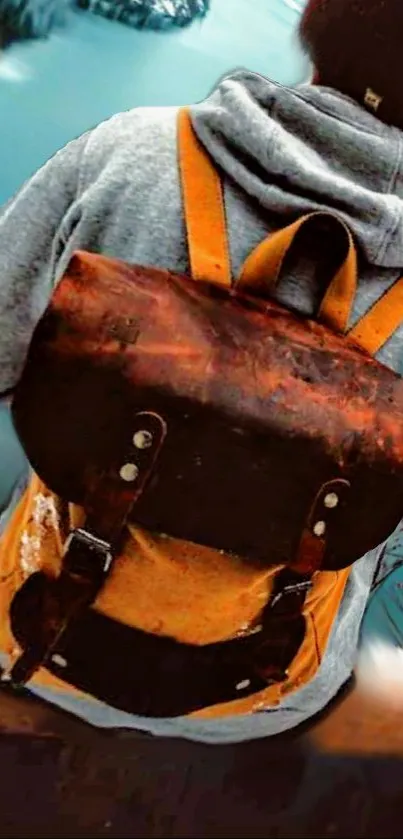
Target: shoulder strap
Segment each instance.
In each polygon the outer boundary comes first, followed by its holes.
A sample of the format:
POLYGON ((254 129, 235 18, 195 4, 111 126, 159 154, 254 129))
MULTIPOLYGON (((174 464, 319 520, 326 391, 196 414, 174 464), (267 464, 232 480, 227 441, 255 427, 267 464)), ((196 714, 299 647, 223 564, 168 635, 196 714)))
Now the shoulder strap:
POLYGON ((231 271, 223 196, 220 178, 211 160, 199 141, 192 127, 190 115, 188 109, 181 109, 179 113, 178 135, 179 163, 181 177, 184 211, 187 233, 191 273, 194 280, 205 280, 227 286, 231 286, 231 271))
POLYGON ((376 355, 384 345, 393 335, 396 330, 403 322, 403 278, 400 278, 373 306, 358 322, 349 332, 349 338, 371 355, 376 355))

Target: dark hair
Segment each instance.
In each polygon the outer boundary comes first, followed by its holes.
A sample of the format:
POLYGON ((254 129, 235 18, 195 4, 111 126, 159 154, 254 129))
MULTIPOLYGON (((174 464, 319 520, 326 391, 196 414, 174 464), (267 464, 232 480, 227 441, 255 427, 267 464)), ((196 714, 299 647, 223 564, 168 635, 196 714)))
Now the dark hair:
POLYGON ((403 90, 402 81, 403 59, 403 0, 309 0, 300 24, 300 38, 314 65, 319 83, 338 90, 356 100, 378 116, 383 121, 403 128, 403 90))

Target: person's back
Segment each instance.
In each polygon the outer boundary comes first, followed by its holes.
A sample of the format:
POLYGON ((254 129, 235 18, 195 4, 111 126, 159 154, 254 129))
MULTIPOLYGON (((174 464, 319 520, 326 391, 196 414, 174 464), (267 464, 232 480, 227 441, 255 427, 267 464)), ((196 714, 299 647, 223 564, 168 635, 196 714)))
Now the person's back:
MULTIPOLYGON (((300 31, 317 69, 316 84, 289 89, 242 70, 226 77, 206 100, 190 109, 195 133, 217 166, 223 185, 232 272, 235 278, 249 254, 265 237, 305 214, 323 209, 337 214, 351 229, 359 250, 359 287, 353 323, 401 276, 403 263, 403 135, 395 82, 403 11, 397 0, 352 3, 344 0, 317 0, 309 4, 300 31)), ((45 309, 52 290, 77 250, 94 251, 132 263, 161 267, 187 274, 190 270, 178 164, 177 109, 141 109, 118 115, 74 142, 53 158, 4 209, 0 221, 0 393, 11 393, 22 370, 34 326, 45 309)), ((301 689, 260 713, 203 720, 181 718, 157 721, 124 714, 101 705, 45 691, 43 695, 101 725, 125 725, 167 735, 182 736, 214 742, 234 741, 270 735, 291 727, 312 716, 327 704, 353 671, 361 620, 381 553, 380 548, 354 564, 322 663, 313 679, 301 689)), ((278 301, 304 315, 314 316, 322 289, 317 289, 310 249, 274 292, 278 301)), ((399 327, 378 358, 399 373, 402 369, 403 327, 399 327)), ((213 601, 203 614, 206 638, 218 619, 213 601)), ((25 545, 23 560, 31 571, 30 560, 25 545)))

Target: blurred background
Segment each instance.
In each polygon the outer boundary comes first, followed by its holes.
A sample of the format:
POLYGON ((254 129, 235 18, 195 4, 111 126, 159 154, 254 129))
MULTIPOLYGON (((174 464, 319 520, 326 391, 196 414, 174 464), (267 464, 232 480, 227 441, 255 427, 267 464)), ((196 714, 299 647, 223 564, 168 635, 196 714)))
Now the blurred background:
MULTIPOLYGON (((62 25, 51 27, 46 11, 70 6, 68 0, 37 0, 39 28, 52 30, 46 38, 14 42, 0 53, 0 105, 1 121, 0 144, 0 205, 7 201, 30 175, 68 141, 117 112, 139 106, 160 106, 185 104, 203 99, 221 75, 235 68, 244 67, 271 77, 285 84, 293 84, 307 78, 309 70, 300 52, 295 34, 295 27, 303 0, 212 0, 206 16, 186 28, 174 28, 164 31, 139 30, 80 8, 68 8, 62 25)), ((25 469, 24 460, 12 428, 7 408, 0 408, 0 510, 7 503, 14 485, 25 469)), ((0 0, 0 28, 3 7, 30 6, 29 0, 0 0)))

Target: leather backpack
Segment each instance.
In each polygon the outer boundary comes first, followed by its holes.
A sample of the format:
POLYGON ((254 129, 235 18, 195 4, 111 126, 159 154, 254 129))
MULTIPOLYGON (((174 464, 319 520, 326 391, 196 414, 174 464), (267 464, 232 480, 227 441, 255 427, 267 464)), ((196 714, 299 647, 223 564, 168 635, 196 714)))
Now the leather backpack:
POLYGON ((14 424, 35 473, 52 494, 85 510, 84 522, 69 533, 58 574, 31 573, 10 599, 10 623, 19 649, 10 672, 14 683, 27 683, 41 666, 72 686, 124 710, 158 717, 188 713, 257 695, 269 686, 283 684, 307 641, 306 603, 320 575, 336 573, 343 582, 329 603, 325 645, 353 562, 384 541, 400 522, 403 506, 403 381, 373 357, 403 319, 403 291, 401 279, 352 329, 349 322, 357 288, 357 256, 351 232, 337 216, 316 212, 271 235, 249 256, 238 278, 232 278, 220 177, 194 133, 188 111, 179 112, 179 144, 184 212, 188 237, 191 277, 82 252, 75 254, 35 332, 13 403, 14 424), (118 614, 104 619, 93 606, 100 592, 106 592, 130 525, 211 551, 262 572, 270 569, 272 583, 252 631, 209 644, 184 643, 175 638, 125 625, 118 614), (315 320, 303 318, 273 301, 272 292, 309 246, 323 296, 315 320), (135 662, 140 678, 129 677, 130 662, 135 662), (102 637, 103 657, 96 653, 102 637), (331 246, 319 248, 322 237, 331 246), (315 259, 315 241, 322 255, 315 259), (166 687, 173 674, 175 686, 166 687))

